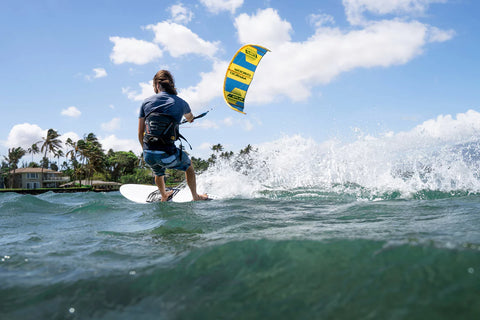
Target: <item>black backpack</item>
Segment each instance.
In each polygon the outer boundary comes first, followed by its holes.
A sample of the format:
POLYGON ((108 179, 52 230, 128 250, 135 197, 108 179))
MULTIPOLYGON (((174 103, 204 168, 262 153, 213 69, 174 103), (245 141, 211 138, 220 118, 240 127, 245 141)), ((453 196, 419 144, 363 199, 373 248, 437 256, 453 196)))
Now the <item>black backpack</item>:
POLYGON ((180 138, 188 142, 179 132, 179 125, 172 116, 163 113, 151 112, 145 119, 145 133, 143 141, 148 144, 152 146, 170 146, 174 144, 176 140, 180 139, 180 138))

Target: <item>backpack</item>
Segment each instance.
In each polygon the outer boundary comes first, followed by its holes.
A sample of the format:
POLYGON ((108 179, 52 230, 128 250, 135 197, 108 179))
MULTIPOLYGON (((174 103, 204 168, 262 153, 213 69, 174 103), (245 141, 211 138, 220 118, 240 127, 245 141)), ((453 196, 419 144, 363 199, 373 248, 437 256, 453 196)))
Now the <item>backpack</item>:
POLYGON ((145 121, 145 133, 143 141, 148 144, 152 146, 169 146, 174 145, 175 141, 180 139, 180 138, 188 142, 179 132, 179 125, 172 116, 162 113, 152 112, 146 116, 145 121))

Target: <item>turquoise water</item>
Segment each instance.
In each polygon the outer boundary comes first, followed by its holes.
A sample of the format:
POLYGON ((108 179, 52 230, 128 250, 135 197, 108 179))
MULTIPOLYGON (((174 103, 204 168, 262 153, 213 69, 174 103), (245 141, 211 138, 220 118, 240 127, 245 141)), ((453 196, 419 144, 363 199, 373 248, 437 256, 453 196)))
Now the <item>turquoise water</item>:
MULTIPOLYGON (((222 163, 198 177, 200 189, 217 195, 216 201, 141 205, 130 202, 117 193, 45 194, 34 196, 9 193, 0 195, 0 319, 478 319, 480 314, 480 201, 478 167, 475 159, 459 159, 460 149, 434 149, 435 156, 418 158, 408 154, 402 158, 389 151, 383 158, 359 158, 359 147, 350 147, 347 153, 329 145, 326 153, 322 146, 297 172, 291 164, 299 160, 292 153, 272 152, 267 145, 239 163, 237 159, 222 163), (354 151, 358 162, 348 161, 354 151)), ((295 148, 311 147, 311 141, 303 140, 295 148)))

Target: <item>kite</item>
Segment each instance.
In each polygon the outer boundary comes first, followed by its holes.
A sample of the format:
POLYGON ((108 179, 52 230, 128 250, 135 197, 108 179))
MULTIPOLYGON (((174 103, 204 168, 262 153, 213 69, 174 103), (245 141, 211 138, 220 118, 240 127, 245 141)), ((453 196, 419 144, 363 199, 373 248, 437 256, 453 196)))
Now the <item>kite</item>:
POLYGON ((223 91, 225 100, 229 107, 238 112, 245 114, 243 111, 246 94, 254 75, 256 69, 261 59, 269 50, 261 46, 249 44, 244 46, 237 51, 229 65, 227 71, 225 78, 223 91))

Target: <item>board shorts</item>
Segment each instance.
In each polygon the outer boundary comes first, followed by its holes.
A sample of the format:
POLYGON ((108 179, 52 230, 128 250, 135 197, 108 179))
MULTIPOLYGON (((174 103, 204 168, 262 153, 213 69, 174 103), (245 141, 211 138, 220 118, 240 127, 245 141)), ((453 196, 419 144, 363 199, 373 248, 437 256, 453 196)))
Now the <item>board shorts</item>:
POLYGON ((174 169, 184 171, 186 171, 191 164, 191 160, 185 152, 177 148, 175 154, 170 154, 163 151, 155 150, 144 150, 143 153, 144 159, 146 163, 153 171, 156 176, 165 176, 165 169, 174 169))

